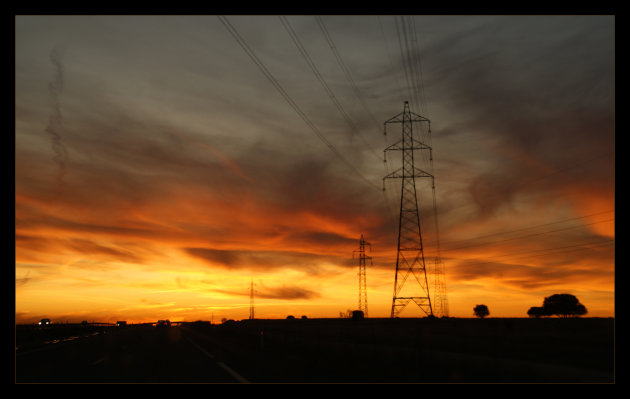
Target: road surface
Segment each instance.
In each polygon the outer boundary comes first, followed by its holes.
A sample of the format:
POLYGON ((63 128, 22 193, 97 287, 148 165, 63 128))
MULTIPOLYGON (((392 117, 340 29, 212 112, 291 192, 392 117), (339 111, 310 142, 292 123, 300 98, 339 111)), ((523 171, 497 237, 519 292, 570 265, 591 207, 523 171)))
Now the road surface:
POLYGON ((217 383, 242 383, 248 381, 223 360, 215 356, 215 344, 204 339, 203 335, 195 334, 194 330, 179 326, 160 328, 149 326, 131 326, 118 329, 112 328, 107 332, 63 342, 51 343, 38 347, 16 352, 16 383, 217 383))

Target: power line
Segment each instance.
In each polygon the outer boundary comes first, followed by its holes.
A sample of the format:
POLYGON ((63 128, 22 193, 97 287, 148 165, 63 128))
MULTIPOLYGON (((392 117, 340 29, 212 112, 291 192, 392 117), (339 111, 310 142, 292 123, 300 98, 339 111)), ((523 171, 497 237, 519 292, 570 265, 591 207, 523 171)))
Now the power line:
POLYGON ((420 93, 420 111, 426 114, 430 113, 429 112, 429 108, 427 102, 426 96, 424 90, 424 81, 422 77, 422 64, 420 55, 420 51, 418 47, 418 34, 416 30, 416 19, 412 16, 408 18, 410 18, 411 22, 411 35, 416 68, 415 67, 416 75, 416 79, 418 83, 418 90, 420 93))
POLYGON ((380 160, 380 157, 365 140, 350 117, 341 104, 340 104, 335 95, 328 85, 307 51, 299 39, 296 33, 290 24, 287 18, 283 16, 279 16, 280 19, 285 29, 300 52, 314 74, 326 92, 333 103, 350 127, 353 133, 357 134, 364 143, 376 158, 380 160))
POLYGON ((274 77, 251 49, 247 43, 240 35, 236 29, 232 26, 225 16, 217 16, 229 32, 254 63, 293 109, 311 129, 315 134, 329 149, 333 153, 362 179, 368 184, 379 190, 378 186, 369 180, 358 171, 355 166, 348 162, 326 138, 299 107, 295 102, 274 77))
POLYGON ((409 16, 411 28, 412 48, 415 68, 414 69, 416 76, 416 80, 418 85, 417 89, 419 93, 420 108, 421 112, 428 114, 428 104, 424 90, 424 84, 422 70, 422 65, 421 60, 420 53, 417 42, 417 32, 415 23, 415 19, 413 16, 409 16))
MULTIPOLYGON (((415 106, 422 114, 428 111, 427 102, 424 93, 424 86, 421 65, 417 40, 417 32, 413 16, 401 16, 395 17, 395 22, 402 64, 404 73, 407 83, 407 89, 411 100, 415 106), (400 23, 397 19, 400 18, 400 23)), ((381 24, 381 31, 384 33, 381 24)))
MULTIPOLYGON (((447 248, 448 251, 455 251, 466 248, 485 246, 489 246, 509 241, 518 240, 525 238, 563 231, 580 228, 600 223, 610 222, 616 220, 613 218, 589 223, 585 224, 581 224, 576 226, 572 226, 554 230, 550 230, 546 231, 513 237, 495 241, 489 242, 479 243, 473 244, 452 248, 447 248)), ((496 233, 487 236, 498 235, 502 233, 496 233)), ((439 242, 438 244, 438 252, 439 250, 439 242)), ((467 241, 466 239, 461 241, 467 241)), ((456 240, 451 242, 457 242, 456 240)))
POLYGON ((521 231, 535 229, 540 227, 545 226, 563 223, 570 221, 582 219, 589 217, 598 215, 608 213, 614 212, 614 208, 613 210, 602 211, 578 217, 571 218, 550 222, 542 224, 533 225, 528 227, 511 230, 498 232, 476 237, 474 238, 448 241, 447 243, 453 243, 474 240, 479 238, 483 238, 492 236, 506 234, 521 231))
MULTIPOLYGON (((568 170, 580 167, 599 159, 608 156, 605 154, 599 154, 585 161, 581 161, 570 165, 539 176, 535 176, 532 178, 521 180, 518 181, 519 186, 524 187, 530 184, 536 183, 537 184, 544 180, 549 178, 562 172, 566 172, 568 170)), ((462 204, 449 208, 449 212, 450 211, 475 205, 478 203, 474 202, 467 202, 462 204)), ((557 189, 562 187, 556 186, 552 187, 551 190, 557 189)))
MULTIPOLYGON (((551 233, 578 228, 591 225, 613 221, 616 219, 612 218, 574 226, 553 230, 549 230, 531 234, 518 236, 496 241, 475 244, 449 249, 449 251, 453 251, 459 249, 480 246, 488 246, 507 241, 551 233)), ((449 244, 473 240, 480 238, 490 237, 499 235, 503 235, 521 231, 536 229, 543 227, 586 218, 607 213, 614 212, 614 210, 607 211, 599 212, 583 216, 561 220, 514 230, 499 232, 469 239, 450 241, 446 243, 449 244)))
MULTIPOLYGON (((390 64, 390 66, 393 70, 395 69, 395 65, 393 59, 393 57, 389 48, 387 37, 386 37, 384 28, 383 27, 380 16, 377 16, 377 20, 379 24, 380 29, 383 39, 390 64)), ((397 90, 397 92, 402 93, 403 86, 404 85, 400 83, 400 79, 398 74, 395 74, 395 77, 398 84, 401 88, 401 90, 397 90)), ((404 102, 405 98, 401 93, 400 98, 400 102, 404 102)))
MULTIPOLYGON (((478 246, 491 245, 503 242, 515 240, 530 237, 551 233, 562 231, 569 230, 606 222, 614 221, 616 219, 612 218, 613 219, 608 219, 575 226, 572 226, 559 229, 546 231, 513 237, 491 242, 478 244, 473 244, 452 248, 447 249, 451 251, 478 246)), ((499 235, 498 234, 493 235, 499 235)))
MULTIPOLYGON (((328 30, 323 20, 320 16, 314 16, 335 57, 337 62, 351 86, 355 95, 366 112, 370 117, 379 132, 381 131, 381 126, 372 113, 366 103, 361 92, 355 83, 349 68, 347 67, 336 46, 329 31, 328 30)), ((396 218, 393 212, 388 205, 388 200, 384 189, 383 191, 383 200, 386 208, 391 211, 392 222, 393 220, 392 228, 395 234, 395 225, 396 218)), ((389 175, 389 167, 386 157, 384 160, 385 175, 389 175)), ((383 135, 385 140, 385 145, 387 148, 387 139, 386 135, 383 135)), ((381 31, 385 41, 385 37, 381 24, 381 31)), ((389 48, 387 47, 388 55, 389 53, 389 48)), ((379 19, 379 26, 380 24, 380 17, 379 19)))
MULTIPOLYGON (((567 252, 572 252, 578 250, 589 249, 593 249, 609 245, 614 245, 615 240, 608 240, 604 241, 590 242, 550 248, 544 248, 536 250, 529 250, 524 252, 508 253, 502 255, 498 255, 487 258, 488 259, 494 259, 506 257, 510 257, 518 255, 527 254, 527 256, 517 256, 517 259, 519 259, 557 254, 567 252), (540 252, 543 251, 542 253, 532 254, 534 252, 540 252)), ((389 262, 395 258, 389 257, 387 258, 379 258, 389 262)), ((489 261, 490 262, 481 262, 478 264, 494 263, 489 261)), ((471 261, 471 259, 462 259, 464 260, 471 261)), ((473 262, 476 259, 472 259, 473 262)))
POLYGON ((408 71, 407 58, 403 49, 403 41, 401 35, 399 24, 397 19, 395 19, 396 30, 397 32, 400 52, 403 69, 407 84, 407 88, 410 99, 414 104, 418 104, 414 99, 414 92, 412 89, 413 86, 410 82, 410 74, 408 71))
MULTIPOLYGON (((578 251, 588 249, 595 249, 597 248, 615 244, 614 240, 610 241, 600 241, 593 243, 585 243, 566 246, 550 248, 516 253, 510 253, 487 258, 490 259, 494 259, 508 257, 512 257, 516 255, 529 254, 525 256, 516 256, 516 259, 524 259, 550 255, 554 255, 562 253, 578 251), (532 252, 539 252, 541 251, 547 251, 536 254, 532 254, 532 252)), ((476 264, 483 264, 496 263, 492 261, 485 261, 487 262, 475 263, 476 264)), ((471 261, 470 259, 466 259, 464 260, 471 261)))
POLYGON ((415 64, 414 53, 413 49, 410 49, 409 37, 410 35, 409 29, 405 20, 405 16, 400 16, 401 21, 404 44, 406 55, 407 66, 412 86, 412 90, 414 95, 414 103, 417 110, 420 111, 420 102, 418 94, 418 88, 417 75, 415 71, 415 64))
POLYGON ((529 180, 525 180, 525 182, 520 184, 528 184, 535 183, 548 178, 551 176, 564 172, 571 169, 586 165, 592 162, 608 156, 608 154, 599 154, 595 156, 587 159, 588 160, 577 162, 578 163, 573 163, 568 166, 553 171, 545 174, 543 176, 539 177, 534 176, 534 178, 529 180))
POLYGON ((353 79, 349 69, 344 62, 329 32, 324 23, 323 19, 319 16, 314 16, 331 49, 335 57, 347 80, 352 87, 354 93, 366 112, 370 117, 380 133, 381 125, 376 119, 368 107, 359 89, 353 79))

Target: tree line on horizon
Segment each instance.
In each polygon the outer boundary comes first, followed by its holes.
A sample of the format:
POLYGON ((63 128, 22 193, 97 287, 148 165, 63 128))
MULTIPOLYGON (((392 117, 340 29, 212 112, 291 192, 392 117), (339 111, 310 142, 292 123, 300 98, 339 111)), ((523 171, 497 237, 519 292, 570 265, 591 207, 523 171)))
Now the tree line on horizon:
POLYGON ((531 307, 527 313, 530 317, 538 318, 539 317, 556 315, 559 317, 578 317, 587 314, 587 309, 574 295, 568 294, 556 294, 545 298, 541 307, 531 307))
MULTIPOLYGON (((531 307, 527 312, 529 317, 537 318, 545 316, 552 316, 554 315, 565 318, 570 317, 578 317, 587 314, 587 310, 585 306, 581 304, 575 296, 570 294, 555 294, 544 298, 543 305, 540 307, 531 307)), ((482 319, 486 317, 490 314, 488 307, 482 303, 474 307, 473 310, 474 315, 482 319)))

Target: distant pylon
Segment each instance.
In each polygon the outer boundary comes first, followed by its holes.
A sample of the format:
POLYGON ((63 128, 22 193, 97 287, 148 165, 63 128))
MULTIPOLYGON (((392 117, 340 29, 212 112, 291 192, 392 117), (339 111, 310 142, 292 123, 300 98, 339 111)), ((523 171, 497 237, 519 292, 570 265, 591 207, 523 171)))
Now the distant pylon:
POLYGON ((405 101, 403 112, 391 118, 385 122, 385 134, 389 124, 401 123, 402 140, 388 147, 383 151, 402 151, 402 167, 387 175, 382 179, 398 178, 402 179, 401 190, 395 281, 391 312, 391 317, 396 317, 410 302, 414 302, 426 315, 433 316, 433 309, 427 276, 416 190, 415 177, 429 177, 433 179, 432 175, 414 166, 414 150, 427 150, 431 151, 431 147, 413 138, 413 123, 428 124, 430 132, 430 121, 426 118, 411 112, 407 101, 405 101), (410 275, 414 277, 416 284, 405 284, 410 275))
POLYGON ((250 289, 250 306, 249 319, 252 320, 254 319, 254 284, 252 279, 250 289))
POLYGON ((368 317, 367 291, 366 280, 366 259, 373 259, 370 257, 365 255, 365 246, 368 245, 371 249, 371 244, 365 241, 362 233, 360 240, 359 250, 353 251, 353 256, 354 258, 354 253, 359 252, 359 274, 359 294, 358 309, 364 313, 364 317, 368 317))

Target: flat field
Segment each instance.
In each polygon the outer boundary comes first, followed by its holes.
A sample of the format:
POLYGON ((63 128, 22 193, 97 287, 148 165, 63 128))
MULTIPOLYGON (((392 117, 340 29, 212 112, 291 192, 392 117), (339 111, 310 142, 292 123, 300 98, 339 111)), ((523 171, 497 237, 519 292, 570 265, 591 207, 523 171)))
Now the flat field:
POLYGON ((142 325, 98 327, 59 326, 43 329, 25 326, 16 328, 16 382, 106 382, 281 383, 615 383, 615 324, 613 318, 469 319, 454 318, 348 319, 331 319, 254 320, 228 321, 217 326, 207 323, 187 323, 164 328, 142 325))
POLYGON ((334 319, 248 320, 220 325, 216 330, 221 339, 237 343, 243 355, 242 369, 248 369, 262 381, 289 382, 574 382, 614 382, 614 319, 594 318, 561 319, 555 318, 529 319, 471 319, 451 318, 443 319, 334 319), (246 354, 256 353, 254 359, 246 354))

